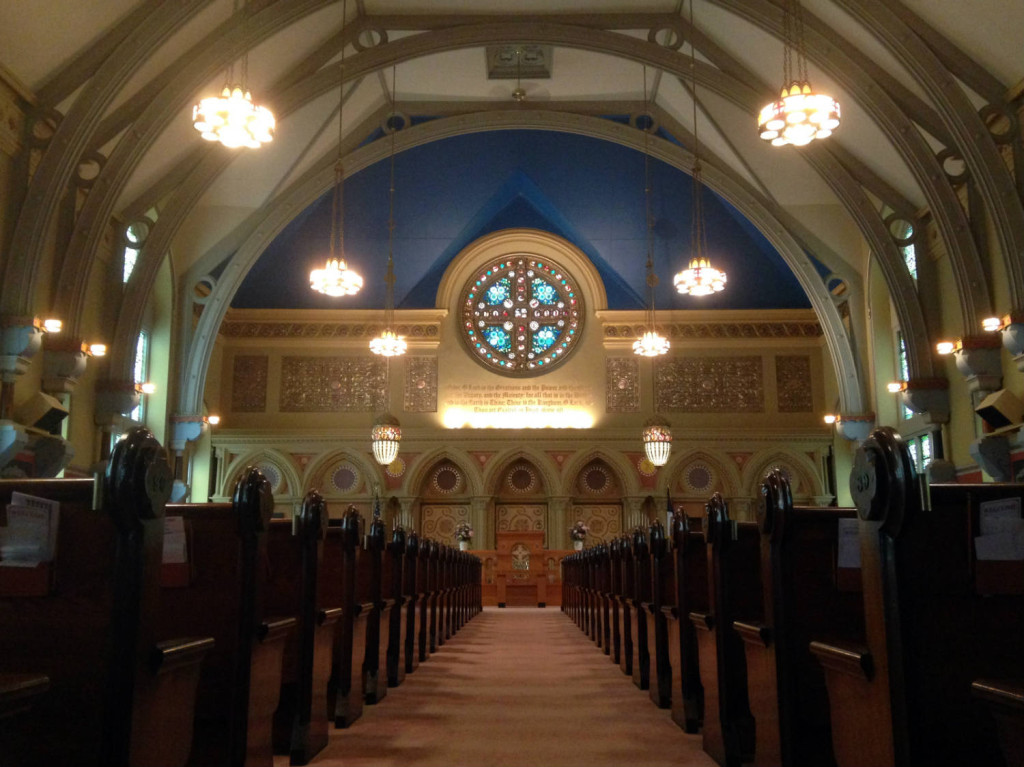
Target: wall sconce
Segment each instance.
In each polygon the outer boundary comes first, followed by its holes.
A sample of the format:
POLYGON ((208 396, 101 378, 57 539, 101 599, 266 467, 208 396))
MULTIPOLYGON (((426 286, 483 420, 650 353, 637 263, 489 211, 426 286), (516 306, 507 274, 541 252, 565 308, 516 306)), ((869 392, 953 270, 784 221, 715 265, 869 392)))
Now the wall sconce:
POLYGON ((936 350, 939 355, 946 356, 962 349, 962 342, 959 338, 954 341, 941 341, 936 344, 936 350))
POLYGON ((212 426, 215 426, 219 424, 221 419, 219 415, 209 415, 204 418, 205 422, 212 426))
POLYGON ((896 394, 907 390, 907 381, 894 381, 887 384, 887 391, 890 393, 896 394))
POLYGON ((135 388, 136 392, 143 394, 151 394, 155 393, 157 387, 155 383, 149 382, 139 383, 135 384, 135 388))
POLYGON ((825 424, 834 425, 838 434, 850 441, 859 442, 867 438, 875 424, 875 413, 869 413, 862 415, 853 415, 825 414, 824 419, 825 424))
POLYGON ((98 357, 106 356, 107 352, 107 348, 106 344, 100 343, 93 343, 88 346, 88 351, 91 356, 98 357))
POLYGON ((61 332, 63 324, 60 319, 52 318, 43 319, 42 328, 46 333, 56 334, 61 332))
POLYGON ((835 424, 839 418, 834 414, 826 414, 823 419, 825 424, 831 425, 835 424))
POLYGON ((1001 332, 1003 347, 1011 353, 1017 365, 1018 370, 1024 372, 1024 312, 1017 311, 998 317, 990 317, 982 320, 982 326, 985 331, 990 333, 1001 332))

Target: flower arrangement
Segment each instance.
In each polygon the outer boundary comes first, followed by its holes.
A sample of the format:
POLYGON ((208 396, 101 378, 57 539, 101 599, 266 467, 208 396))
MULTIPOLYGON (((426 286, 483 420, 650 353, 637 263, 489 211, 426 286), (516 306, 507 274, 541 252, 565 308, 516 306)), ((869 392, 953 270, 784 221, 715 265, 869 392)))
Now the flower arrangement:
POLYGON ((472 540, 474 531, 468 522, 459 522, 456 526, 454 533, 456 540, 460 542, 467 542, 472 540))
POLYGON ((572 541, 584 541, 590 530, 588 526, 581 520, 577 520, 571 528, 570 527, 569 534, 572 541))

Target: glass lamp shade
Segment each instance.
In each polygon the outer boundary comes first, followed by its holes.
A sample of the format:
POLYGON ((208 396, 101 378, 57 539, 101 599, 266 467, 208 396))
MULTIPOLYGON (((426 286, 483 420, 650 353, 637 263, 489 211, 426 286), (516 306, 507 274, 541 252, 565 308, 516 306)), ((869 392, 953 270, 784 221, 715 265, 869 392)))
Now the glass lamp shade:
POLYGON ((780 99, 763 107, 759 115, 758 126, 760 137, 776 146, 791 144, 798 146, 806 145, 814 140, 828 137, 840 124, 840 105, 831 97, 824 94, 814 94, 808 82, 793 82, 787 87, 783 87, 780 99))
POLYGON ((705 296, 724 289, 727 277, 724 272, 711 266, 707 258, 702 257, 691 259, 688 268, 676 274, 674 278, 674 285, 679 293, 697 296, 705 296))
POLYGON ((332 297, 337 297, 356 294, 361 288, 363 284, 363 279, 359 274, 348 268, 344 259, 327 259, 325 269, 315 269, 310 272, 310 284, 312 289, 316 291, 332 297))
POLYGON ((654 416, 644 423, 643 440, 646 457, 654 465, 660 467, 667 463, 671 450, 672 437, 668 422, 659 416, 654 416))
POLYGON ((399 420, 389 413, 384 413, 375 422, 371 431, 371 440, 372 448, 375 459, 380 465, 387 466, 393 463, 398 454, 401 437, 401 430, 399 420))
POLYGON ((203 99, 193 107, 193 123, 204 139, 219 142, 229 148, 247 147, 256 148, 273 140, 276 122, 273 115, 267 108, 255 104, 249 91, 238 85, 231 86, 225 85, 221 95, 203 99))
POLYGON ((663 337, 654 330, 643 332, 642 336, 633 342, 633 349, 634 353, 641 356, 652 357, 665 354, 669 351, 670 343, 667 338, 663 337))
POLYGON ((404 336, 400 336, 394 331, 390 329, 385 329, 380 336, 374 338, 370 341, 369 346, 372 353, 382 356, 387 357, 399 356, 405 353, 407 349, 407 344, 404 336))

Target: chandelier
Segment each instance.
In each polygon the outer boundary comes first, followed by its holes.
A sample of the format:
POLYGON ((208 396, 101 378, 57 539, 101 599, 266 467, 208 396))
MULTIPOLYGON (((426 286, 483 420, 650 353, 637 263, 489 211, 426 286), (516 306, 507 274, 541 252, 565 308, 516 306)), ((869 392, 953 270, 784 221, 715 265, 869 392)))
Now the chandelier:
POLYGON ((655 312, 655 287, 658 281, 653 269, 653 219, 651 201, 651 194, 649 136, 654 127, 647 98, 646 67, 643 67, 644 113, 642 117, 644 134, 644 166, 645 188, 646 247, 647 251, 646 270, 647 301, 645 331, 633 342, 633 352, 639 356, 654 357, 667 354, 671 343, 657 332, 655 312))
POLYGON ((799 0, 788 0, 784 13, 784 62, 783 85, 779 99, 764 106, 759 114, 758 127, 760 137, 776 146, 790 145, 803 146, 814 140, 828 137, 840 125, 840 107, 837 101, 830 96, 813 91, 808 79, 806 57, 804 49, 804 31, 802 13, 799 0), (796 74, 793 70, 793 54, 794 50, 796 54, 796 74))
MULTIPOLYGON (((702 205, 703 196, 702 171, 698 133, 697 92, 695 54, 695 48, 691 40, 691 92, 693 129, 694 159, 692 177, 692 188, 691 257, 688 267, 675 275, 673 282, 677 292, 684 295, 705 296, 724 289, 726 281, 726 273, 713 267, 707 255, 707 238, 702 205)), ((690 7, 690 24, 693 29, 693 4, 691 0, 690 7)))
POLYGON ((643 440, 646 457, 656 467, 664 466, 668 461, 671 450, 672 437, 669 422, 658 415, 654 415, 644 423, 643 440))
MULTIPOLYGON (((220 95, 201 99, 193 108, 193 126, 205 140, 219 142, 224 146, 232 149, 242 147, 255 149, 273 140, 276 123, 273 113, 265 107, 254 103, 248 84, 247 50, 241 58, 241 80, 235 83, 233 62, 229 67, 224 87, 220 95)), ((234 0, 233 15, 239 13, 238 0, 234 0)))
POLYGON ((402 434, 399 421, 391 413, 386 412, 375 420, 371 433, 371 442, 374 458, 381 466, 387 466, 394 462, 398 454, 402 434))
POLYGON ((394 328, 394 270, 393 266, 394 212, 395 185, 394 180, 395 150, 395 135, 399 128, 400 119, 395 109, 395 67, 393 66, 392 79, 391 114, 386 123, 386 127, 390 132, 390 176, 389 199, 389 235, 387 256, 385 316, 385 326, 381 334, 370 341, 369 346, 372 353, 386 357, 400 356, 406 352, 407 344, 403 336, 398 335, 394 328))
MULTIPOLYGON (((340 60, 340 76, 338 118, 338 154, 334 169, 335 173, 332 203, 332 216, 329 251, 324 269, 315 269, 310 272, 310 285, 313 290, 331 297, 354 295, 363 287, 363 279, 358 273, 348 267, 344 257, 344 217, 343 194, 344 170, 343 124, 345 47, 343 42, 340 60)), ((343 0, 341 37, 343 37, 347 8, 347 3, 343 0)))

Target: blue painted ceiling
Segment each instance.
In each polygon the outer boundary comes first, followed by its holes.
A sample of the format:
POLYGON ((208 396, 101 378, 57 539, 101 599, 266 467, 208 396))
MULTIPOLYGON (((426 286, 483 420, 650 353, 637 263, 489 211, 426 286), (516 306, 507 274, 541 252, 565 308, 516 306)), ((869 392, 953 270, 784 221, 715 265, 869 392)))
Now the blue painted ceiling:
MULTIPOLYGON (((572 242, 591 258, 603 279, 610 309, 644 308, 646 244, 643 153, 586 136, 543 131, 498 131, 459 136, 406 150, 395 157, 395 305, 400 309, 433 307, 443 271, 462 248, 482 236, 505 228, 526 227, 550 231, 572 242)), ((654 267, 660 281, 656 294, 657 309, 731 309, 810 308, 810 303, 790 269, 770 244, 741 213, 705 187, 704 216, 711 261, 729 274, 724 292, 699 299, 675 293, 671 277, 688 263, 690 248, 692 181, 690 175, 651 159, 654 267)), ((313 309, 334 308, 371 309, 385 306, 389 162, 384 160, 348 178, 344 184, 345 258, 365 279, 364 288, 355 297, 329 298, 313 292, 308 285, 308 271, 322 266, 329 247, 332 192, 327 192, 292 221, 257 260, 231 304, 237 308, 313 309)))

